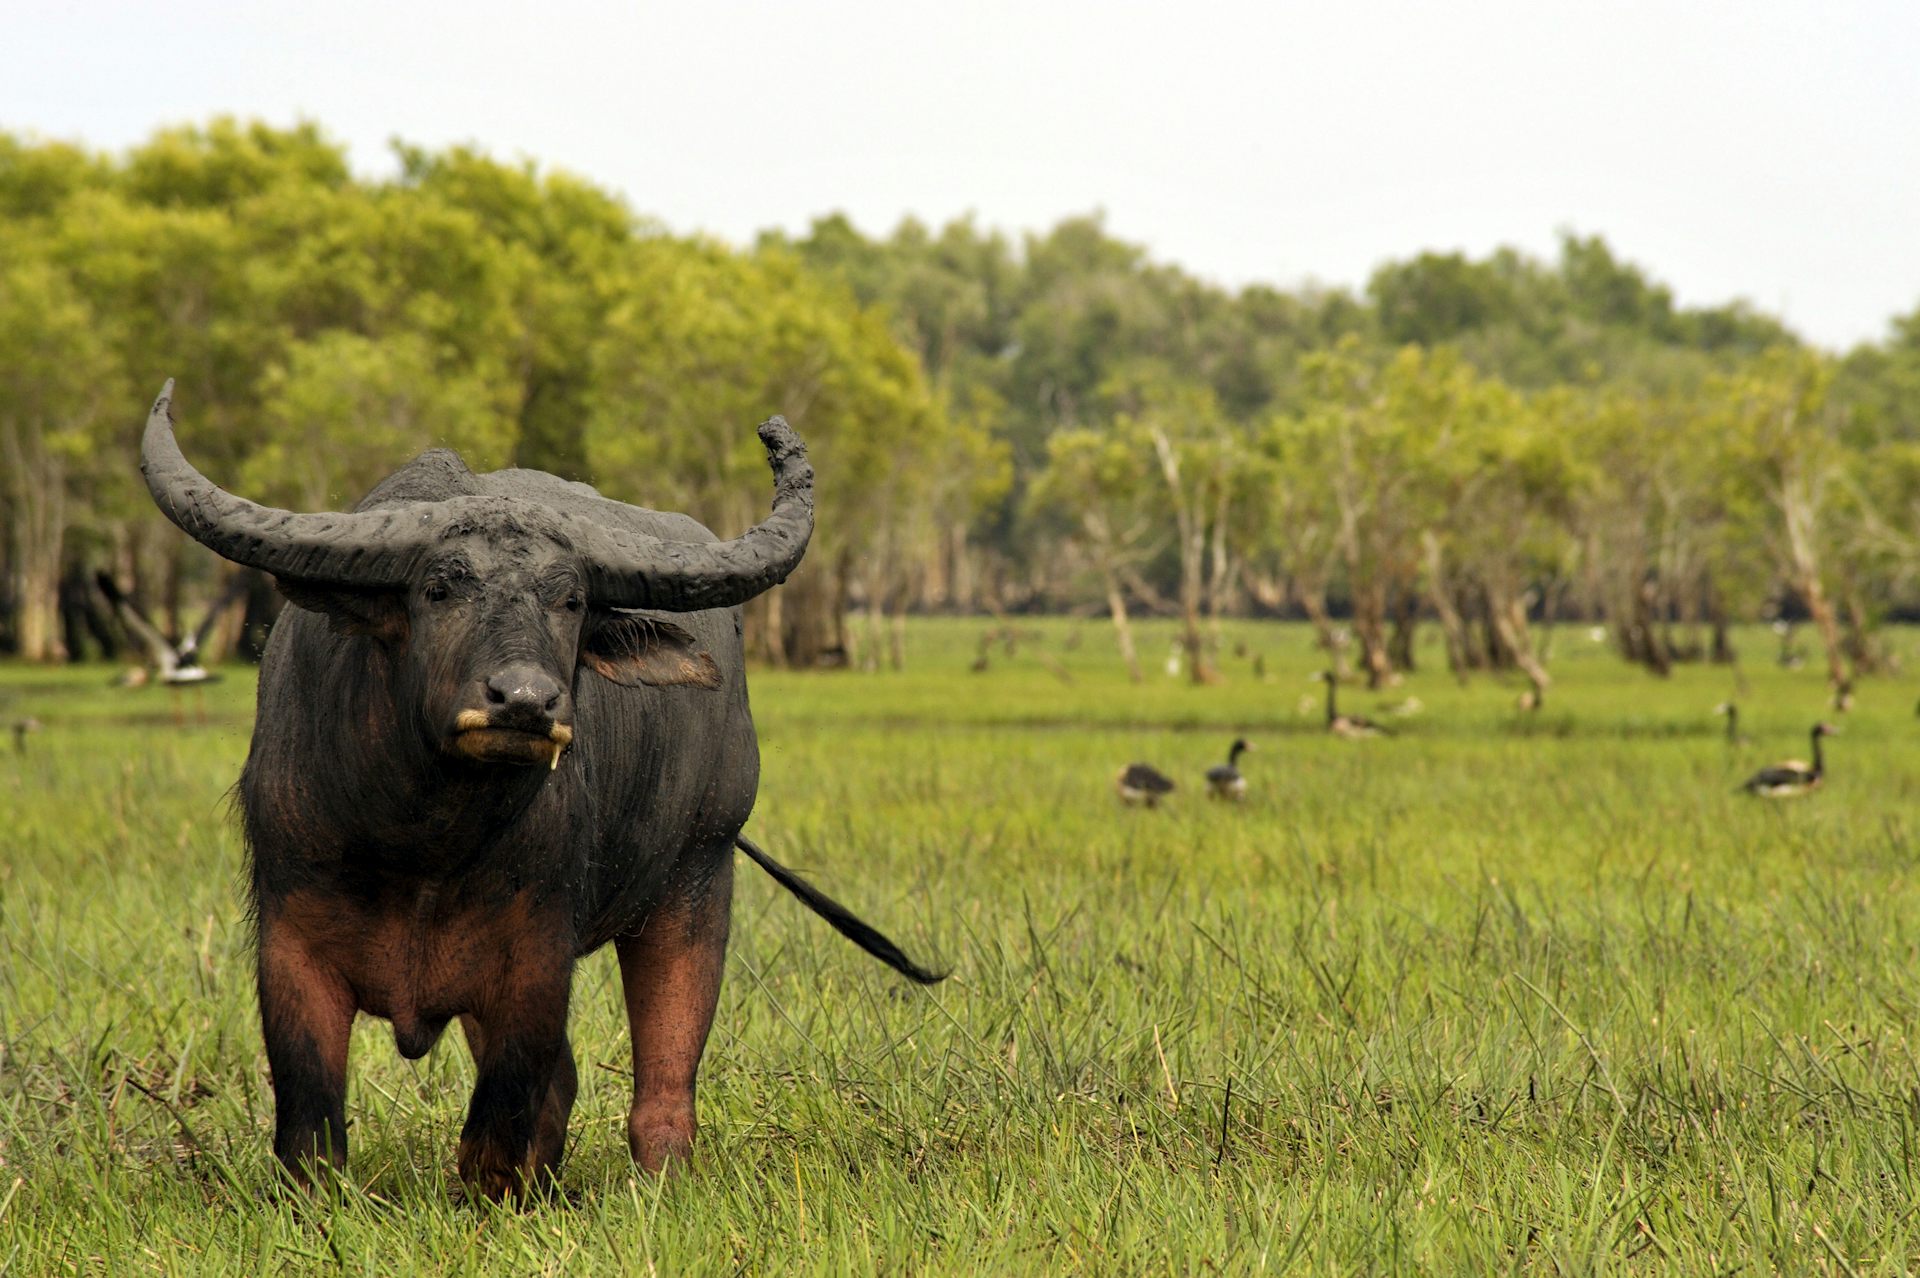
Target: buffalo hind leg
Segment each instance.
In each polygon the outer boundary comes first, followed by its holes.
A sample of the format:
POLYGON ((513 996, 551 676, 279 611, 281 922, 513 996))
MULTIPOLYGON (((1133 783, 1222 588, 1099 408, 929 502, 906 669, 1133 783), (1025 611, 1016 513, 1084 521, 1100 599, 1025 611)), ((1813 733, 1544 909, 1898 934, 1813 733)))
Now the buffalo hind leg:
POLYGON ((460 1177, 473 1193, 496 1200, 550 1184, 562 1150, 576 1083, 574 1067, 565 1033, 571 963, 562 962, 543 979, 525 981, 462 1021, 476 1056, 477 1080, 456 1154, 460 1177))
POLYGON ((732 862, 726 859, 698 901, 661 906, 636 933, 616 940, 632 1042, 635 1087, 629 1118, 629 1146, 635 1162, 655 1173, 690 1161, 696 1129, 695 1080, 718 1000, 728 933, 732 862))
POLYGON ((258 957, 258 985, 263 1032, 275 1098, 275 1154, 295 1181, 307 1186, 322 1167, 344 1170, 347 1154, 345 1103, 347 1057, 355 1006, 351 990, 337 972, 319 961, 296 930, 262 919, 258 957))

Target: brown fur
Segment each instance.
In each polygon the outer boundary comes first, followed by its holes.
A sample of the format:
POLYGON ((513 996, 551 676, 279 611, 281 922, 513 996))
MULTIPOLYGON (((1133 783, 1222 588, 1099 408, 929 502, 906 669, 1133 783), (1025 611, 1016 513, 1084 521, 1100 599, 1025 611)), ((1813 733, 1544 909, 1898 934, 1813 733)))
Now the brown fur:
MULTIPOLYGON (((402 1054, 415 1059, 430 1049, 452 1017, 462 1017, 480 1076, 457 1156, 462 1178, 484 1196, 498 1198, 542 1183, 558 1164, 577 1081, 564 1033, 573 956, 565 924, 523 892, 505 904, 441 899, 432 889, 386 894, 365 905, 337 893, 293 892, 261 921, 261 998, 279 1030, 313 1043, 315 1061, 293 1060, 288 1067, 326 1095, 332 1112, 342 1110, 347 1037, 355 1011, 387 1018, 402 1054), (536 1115, 510 1100, 529 1085, 542 1098, 536 1115)), ((338 1161, 337 1137, 288 1154, 338 1161)))
POLYGON ((635 934, 616 940, 632 1042, 634 1086, 628 1129, 630 1151, 635 1161, 652 1172, 687 1164, 696 1134, 695 1085, 698 1066, 717 1004, 729 927, 729 911, 712 908, 712 902, 731 900, 731 861, 712 885, 705 908, 660 910, 635 934))

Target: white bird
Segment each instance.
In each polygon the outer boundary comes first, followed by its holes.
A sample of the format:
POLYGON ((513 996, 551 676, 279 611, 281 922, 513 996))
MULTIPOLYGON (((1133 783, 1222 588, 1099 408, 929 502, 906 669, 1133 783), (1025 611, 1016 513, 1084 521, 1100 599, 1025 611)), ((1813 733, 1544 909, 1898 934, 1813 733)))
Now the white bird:
MULTIPOLYGON (((201 650, 217 621, 244 589, 243 579, 236 577, 208 610, 199 627, 177 643, 168 638, 145 614, 135 602, 121 591, 110 575, 99 572, 95 581, 129 634, 147 653, 148 666, 125 677, 122 682, 129 686, 142 686, 151 680, 176 690, 217 681, 221 676, 206 669, 200 660, 201 650)), ((181 717, 177 699, 174 706, 176 720, 181 717)), ((205 719, 203 702, 199 708, 200 718, 205 719)))

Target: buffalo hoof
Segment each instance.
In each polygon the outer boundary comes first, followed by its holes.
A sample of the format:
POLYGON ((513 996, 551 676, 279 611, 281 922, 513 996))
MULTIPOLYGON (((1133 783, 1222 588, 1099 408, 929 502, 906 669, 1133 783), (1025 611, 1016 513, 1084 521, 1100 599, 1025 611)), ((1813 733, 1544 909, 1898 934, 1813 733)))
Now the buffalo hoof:
POLYGON ((696 1125, 690 1107, 684 1110, 634 1110, 629 1120, 629 1145, 633 1160, 647 1171, 656 1173, 685 1171, 691 1163, 696 1125))
POLYGON ((530 1189, 551 1178, 537 1175, 531 1156, 519 1161, 510 1160, 496 1148, 475 1142, 462 1141, 457 1152, 458 1173, 470 1196, 497 1202, 529 1196, 530 1189))

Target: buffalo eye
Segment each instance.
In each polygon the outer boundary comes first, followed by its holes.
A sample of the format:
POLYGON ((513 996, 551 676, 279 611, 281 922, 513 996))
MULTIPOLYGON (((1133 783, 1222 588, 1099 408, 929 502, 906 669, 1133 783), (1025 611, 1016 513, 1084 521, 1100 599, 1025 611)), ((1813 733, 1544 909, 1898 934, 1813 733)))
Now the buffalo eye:
POLYGON ((584 602, 579 592, 574 592, 567 595, 564 601, 564 607, 570 612, 578 612, 582 607, 584 602))
POLYGON ((449 596, 448 588, 443 583, 435 583, 425 587, 424 596, 428 602, 436 603, 445 601, 449 596))

